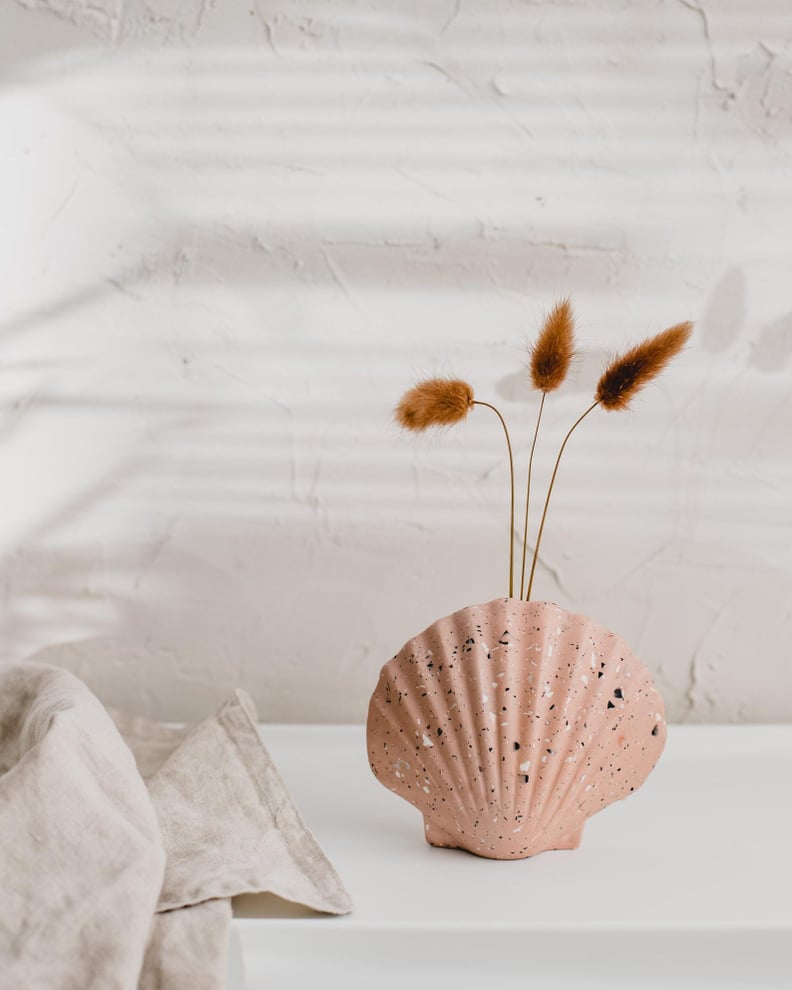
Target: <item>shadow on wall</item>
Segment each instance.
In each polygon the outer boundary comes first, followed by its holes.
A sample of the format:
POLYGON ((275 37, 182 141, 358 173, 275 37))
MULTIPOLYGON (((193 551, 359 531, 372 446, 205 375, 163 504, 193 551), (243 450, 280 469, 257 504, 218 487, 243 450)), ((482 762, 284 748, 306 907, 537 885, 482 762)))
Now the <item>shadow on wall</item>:
MULTIPOLYGON (((358 465, 337 463, 338 478, 317 490, 290 448, 299 442, 293 431, 250 427, 263 416, 260 403, 219 410, 210 403, 176 404, 168 408, 146 408, 146 437, 99 481, 76 492, 68 505, 56 495, 48 501, 61 503, 18 540, 18 549, 4 561, 4 611, 2 629, 6 658, 32 652, 33 659, 66 667, 85 680, 104 702, 156 718, 193 720, 208 713, 239 685, 252 692, 264 720, 350 720, 361 717, 374 672, 420 622, 420 603, 394 617, 386 602, 398 600, 399 587, 420 576, 420 566, 410 575, 400 562, 384 566, 408 545, 419 560, 425 534, 394 516, 398 508, 384 498, 368 508, 367 522, 362 522, 342 477, 358 465), (393 642, 378 655, 379 643, 388 634, 377 614, 393 632, 393 642)), ((48 407, 46 396, 40 396, 37 406, 17 418, 19 430, 48 407)), ((110 423, 124 412, 110 403, 100 413, 110 423)), ((77 415, 94 408, 88 400, 77 415)))
MULTIPOLYGON (((184 218, 147 190, 136 203, 145 222, 95 238, 107 256, 95 272, 87 264, 77 290, 35 293, 36 301, 0 323, 0 343, 8 349, 30 344, 32 357, 11 355, 4 363, 3 441, 29 450, 13 535, 3 566, 7 656, 27 654, 74 670, 108 703, 159 718, 193 719, 205 714, 239 685, 252 692, 264 720, 360 720, 378 668, 405 640, 438 616, 470 601, 491 599, 501 586, 501 566, 490 550, 501 519, 502 475, 493 468, 489 432, 471 428, 464 458, 439 454, 431 470, 384 447, 390 401, 408 375, 418 328, 383 333, 376 322, 406 290, 430 307, 438 293, 457 293, 485 308, 490 297, 512 296, 516 307, 569 277, 583 294, 639 276, 642 288, 658 296, 668 289, 667 266, 630 265, 628 244, 612 222, 548 220, 540 207, 506 234, 480 222, 471 207, 411 225, 400 218, 401 198, 375 232, 346 218, 326 225, 289 216, 279 225, 227 217, 218 175, 248 181, 264 166, 279 166, 270 154, 218 149, 178 156, 167 143, 141 150, 134 134, 128 145, 152 173, 169 173, 172 190, 198 176, 201 193, 215 193, 204 215, 184 218), (74 441, 89 422, 106 434, 93 453, 74 441), (57 336, 87 331, 77 338, 78 375, 57 336), (112 246, 123 232, 124 260, 116 261, 112 246), (202 294, 206 287, 228 292, 219 302, 202 294), (335 308, 316 317, 328 294, 335 308), (295 297, 285 306, 280 293, 285 286, 295 297), (377 311, 372 295, 390 293, 377 311), (256 329, 233 328, 245 316, 256 329)), ((583 585, 565 584, 564 541, 549 534, 544 584, 563 605, 588 598, 594 611, 605 585, 612 613, 638 599, 650 614, 656 575, 669 584, 684 570, 717 566, 726 576, 702 622, 680 646, 680 671, 669 670, 666 688, 672 718, 714 712, 762 718, 768 710, 752 700, 741 710, 706 694, 707 625, 754 568, 768 585, 779 578, 755 544, 767 538, 758 528, 735 550, 700 532, 720 511, 721 533, 739 519, 741 502, 776 498, 739 458, 762 458, 782 434, 758 428, 789 413, 792 314, 783 314, 754 330, 745 276, 737 269, 724 273, 707 302, 699 337, 705 358, 747 348, 751 356, 729 380, 711 379, 692 400, 704 415, 701 433, 680 439, 679 528, 645 544, 638 524, 629 561, 597 560, 604 576, 583 585), (725 485, 715 471, 694 490, 686 466, 709 461, 747 471, 725 485), (736 429, 746 407, 753 411, 755 429, 736 429)), ((613 489, 614 470, 595 476, 589 469, 613 442, 595 438, 589 454, 564 468, 590 501, 569 528, 595 530, 615 505, 625 527, 648 509, 613 489)), ((409 172, 415 164, 441 172, 451 161, 437 156, 415 127, 405 140, 408 167, 393 189, 412 188, 419 219, 444 197, 443 188, 409 172)), ((534 143, 522 131, 497 162, 474 158, 490 179, 522 169, 534 143)), ((582 362, 561 398, 562 410, 573 409, 597 375, 604 352, 599 347, 582 362)), ((151 95, 138 114, 163 112, 157 125, 165 133, 181 109, 165 87, 160 106, 151 95)), ((517 406, 532 399, 517 376, 501 376, 495 388, 517 406)), ((338 147, 329 164, 357 181, 353 154, 338 147)), ((182 132, 183 148, 202 136, 196 111, 182 132)), ((29 60, 60 50, 51 32, 38 52, 27 38, 29 60)), ((375 137, 370 148, 372 169, 392 167, 375 137)), ((633 220, 630 233, 651 245, 653 226, 633 220)), ((485 368, 491 339, 465 353, 485 368)), ((435 331, 437 351, 459 331, 451 326, 435 331)), ((81 243, 77 213, 64 244, 81 243)), ((233 106, 233 90, 213 111, 221 117, 233 106)), ((293 166, 287 159, 283 169, 309 174, 316 161, 293 166)), ((665 461, 644 468, 664 478, 665 461)), ((315 148, 323 147, 320 105, 315 148)), ((313 186, 309 207, 325 202, 313 186)), ((637 618, 628 638, 644 636, 637 618)))
MULTIPOLYGON (((749 332, 748 317, 749 304, 745 275, 741 269, 733 268, 724 273, 711 292, 698 327, 698 337, 704 349, 713 354, 722 354, 749 332)), ((750 343, 751 349, 749 364, 758 370, 770 374, 782 374, 787 372, 792 364, 792 310, 766 323, 750 343)))
MULTIPOLYGON (((253 534, 252 527, 241 527, 229 516, 215 520, 213 534, 191 525, 189 543, 203 546, 203 554, 192 555, 184 546, 162 544, 150 551, 152 571, 147 579, 139 570, 147 566, 139 551, 125 557, 114 547, 105 566, 114 573, 96 581, 94 609, 86 608, 86 569, 96 570, 94 554, 56 559, 48 552, 41 563, 51 574, 28 599, 22 596, 23 622, 37 622, 39 638, 46 639, 46 626, 33 617, 50 609, 55 638, 77 613, 81 625, 97 627, 97 635, 36 650, 31 659, 67 668, 84 680, 104 703, 162 720, 194 721, 209 713, 239 686, 253 694, 262 720, 327 720, 359 711, 368 680, 364 667, 365 655, 353 656, 348 643, 329 636, 324 650, 338 651, 336 656, 320 655, 321 628, 337 629, 333 610, 349 611, 349 602, 332 582, 324 595, 300 595, 296 581, 273 582, 269 568, 257 566, 260 559, 301 559, 308 565, 309 552, 296 550, 306 533, 298 527, 253 534), (219 540, 235 550, 226 570, 206 558, 219 540), (105 585, 128 585, 127 593, 105 585), (308 611, 312 630, 304 628, 308 611), (256 594, 258 579, 267 580, 256 594), (295 661, 299 650, 306 659, 295 661)), ((361 640, 372 632, 354 622, 352 635, 361 640)), ((30 553, 27 566, 36 567, 30 553)))
MULTIPOLYGON (((408 639, 439 615, 498 593, 502 577, 491 547, 499 544, 501 478, 496 475, 466 501, 453 502, 459 477, 449 473, 414 505, 395 449, 375 460, 386 439, 360 435, 354 414, 334 418, 340 450, 306 455, 305 475, 291 448, 300 435, 280 430, 260 404, 219 411, 213 404, 173 404, 172 409, 148 409, 148 437, 100 482, 82 491, 20 540, 19 551, 5 561, 3 638, 15 650, 74 671, 108 704, 162 719, 195 720, 213 709, 238 685, 251 692, 264 720, 360 721, 380 665, 408 639), (486 501, 477 529, 469 520, 483 496, 486 501)), ((685 490, 681 527, 656 546, 643 543, 642 530, 656 511, 648 501, 629 498, 629 476, 614 468, 595 480, 590 463, 614 455, 605 429, 591 454, 576 451, 565 470, 568 487, 557 506, 574 506, 576 489, 588 484, 587 518, 559 527, 555 518, 541 574, 542 595, 597 616, 626 636, 652 668, 658 667, 671 718, 700 718, 709 712, 760 721, 771 709, 779 722, 789 715, 783 690, 769 700, 743 655, 761 641, 732 615, 736 590, 750 580, 754 613, 763 630, 762 648, 772 652, 784 579, 765 564, 769 550, 745 540, 719 544, 717 534, 738 516, 746 489, 735 479, 730 493, 708 483, 685 490), (590 542, 589 581, 564 587, 566 549, 581 531, 615 527, 615 519, 635 540, 629 553, 614 547, 615 568, 590 542), (725 695, 708 695, 706 671, 717 685, 719 664, 728 666, 730 649, 738 658, 749 688, 740 693, 740 709, 725 695), (699 608, 689 643, 680 614, 691 611, 684 576, 719 569, 720 578, 707 584, 707 605, 699 608), (611 486, 625 476, 625 497, 617 500, 611 486), (631 625, 627 612, 643 612, 641 623, 631 625), (680 628, 669 627, 662 616, 675 615, 680 628)), ((783 396, 756 380, 750 403, 772 409, 783 396)), ((713 441, 722 434, 718 407, 713 407, 713 441)), ((109 405, 101 414, 110 421, 120 412, 109 405)), ((468 465, 483 457, 481 446, 467 457, 468 465)), ((762 526, 773 514, 757 512, 762 526)))

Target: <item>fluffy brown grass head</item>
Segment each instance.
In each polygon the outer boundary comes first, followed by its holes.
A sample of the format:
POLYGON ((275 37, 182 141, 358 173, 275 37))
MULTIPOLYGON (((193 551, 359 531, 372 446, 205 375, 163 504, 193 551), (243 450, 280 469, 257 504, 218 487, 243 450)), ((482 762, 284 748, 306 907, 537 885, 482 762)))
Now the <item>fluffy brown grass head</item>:
POLYGON ((558 302, 546 317, 538 338, 531 350, 530 359, 530 372, 532 381, 535 388, 546 393, 557 389, 563 382, 568 372, 574 353, 574 321, 571 304, 568 298, 558 302))
POLYGON ((635 395, 646 385, 660 374, 671 360, 680 352, 691 336, 693 325, 690 321, 676 325, 634 346, 610 362, 600 377, 594 399, 607 410, 622 410, 628 407, 635 395))
POLYGON ((404 428, 419 432, 433 426, 448 426, 463 420, 473 407, 474 396, 473 388, 464 380, 445 378, 431 378, 420 382, 405 393, 395 410, 395 419, 404 428))

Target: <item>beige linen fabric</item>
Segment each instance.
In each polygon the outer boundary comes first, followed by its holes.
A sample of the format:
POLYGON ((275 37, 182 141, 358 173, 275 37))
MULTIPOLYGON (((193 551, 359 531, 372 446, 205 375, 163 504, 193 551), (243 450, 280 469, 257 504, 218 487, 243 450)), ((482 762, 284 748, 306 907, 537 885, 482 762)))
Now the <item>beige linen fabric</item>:
POLYGON ((30 663, 0 671, 0 990, 171 990, 217 990, 224 985, 231 895, 267 890, 322 911, 345 914, 351 906, 341 881, 304 824, 258 735, 251 699, 239 691, 213 717, 190 730, 174 729, 114 712, 114 721, 88 689, 73 675, 58 669, 30 663))

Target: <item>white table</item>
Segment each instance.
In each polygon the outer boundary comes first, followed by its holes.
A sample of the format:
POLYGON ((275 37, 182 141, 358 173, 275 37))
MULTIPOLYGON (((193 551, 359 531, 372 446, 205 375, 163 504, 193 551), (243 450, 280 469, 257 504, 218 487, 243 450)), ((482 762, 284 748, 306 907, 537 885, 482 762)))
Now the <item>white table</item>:
POLYGON ((237 902, 231 949, 243 955, 247 990, 337 990, 447 990, 511 990, 518 987, 540 990, 659 990, 792 989, 792 726, 671 726, 666 751, 644 788, 589 820, 579 850, 543 853, 526 861, 500 862, 427 846, 419 813, 380 785, 368 769, 363 726, 262 726, 262 736, 304 816, 347 885, 356 909, 346 918, 326 918, 269 897, 244 898, 237 902))

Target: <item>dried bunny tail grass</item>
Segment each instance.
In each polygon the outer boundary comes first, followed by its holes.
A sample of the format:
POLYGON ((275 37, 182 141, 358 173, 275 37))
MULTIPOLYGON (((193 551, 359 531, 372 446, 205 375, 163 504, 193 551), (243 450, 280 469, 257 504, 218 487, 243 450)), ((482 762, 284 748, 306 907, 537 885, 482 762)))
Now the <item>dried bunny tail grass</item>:
POLYGON ((550 500, 564 450, 573 433, 586 417, 599 405, 610 410, 625 409, 637 392, 663 371, 672 358, 677 355, 690 338, 693 326, 690 322, 678 324, 635 346, 610 362, 600 378, 593 402, 574 423, 565 436, 556 459, 546 497, 536 542, 527 588, 526 599, 530 599, 540 546, 547 517, 550 500))
POLYGON ((574 319, 570 300, 566 298, 559 301, 546 317, 536 342, 531 350, 529 370, 534 388, 543 393, 537 416, 529 458, 522 543, 522 558, 520 584, 520 598, 523 594, 526 568, 529 512, 531 494, 533 461, 546 395, 560 386, 566 378, 574 353, 574 319))
POLYGON ((394 412, 395 419, 404 428, 419 432, 433 426, 448 426, 463 420, 473 408, 474 400, 474 389, 464 380, 446 378, 432 378, 421 381, 405 393, 394 412))
POLYGON ((404 428, 419 432, 433 426, 449 426, 464 419, 474 406, 487 407, 497 416, 503 430, 508 452, 510 487, 509 558, 509 597, 513 596, 514 572, 514 461, 508 427, 500 411, 493 404, 475 399, 472 386, 460 379, 442 378, 431 378, 421 381, 405 393, 394 412, 396 421, 404 428))
POLYGON ((691 336, 693 326, 692 322, 682 322, 636 345, 611 361, 600 377, 595 394, 596 402, 606 409, 616 411, 625 409, 640 390, 662 372, 670 361, 680 352, 691 336))
POLYGON ((546 393, 557 389, 563 382, 568 372, 574 353, 574 318, 569 298, 559 301, 546 317, 538 338, 530 352, 530 373, 534 388, 546 393))

